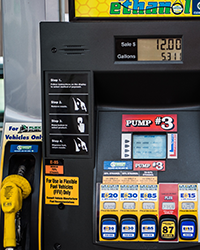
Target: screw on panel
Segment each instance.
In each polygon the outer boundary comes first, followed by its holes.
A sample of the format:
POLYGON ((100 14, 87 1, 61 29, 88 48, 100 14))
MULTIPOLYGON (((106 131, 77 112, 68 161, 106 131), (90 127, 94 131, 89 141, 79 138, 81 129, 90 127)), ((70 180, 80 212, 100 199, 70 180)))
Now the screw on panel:
POLYGON ((57 50, 54 46, 51 50, 52 53, 56 53, 57 51, 57 50))
POLYGON ((65 208, 65 205, 61 202, 58 206, 59 209, 62 210, 65 208))
POLYGON ((59 243, 55 243, 53 249, 56 250, 60 250, 61 248, 61 244, 59 243))

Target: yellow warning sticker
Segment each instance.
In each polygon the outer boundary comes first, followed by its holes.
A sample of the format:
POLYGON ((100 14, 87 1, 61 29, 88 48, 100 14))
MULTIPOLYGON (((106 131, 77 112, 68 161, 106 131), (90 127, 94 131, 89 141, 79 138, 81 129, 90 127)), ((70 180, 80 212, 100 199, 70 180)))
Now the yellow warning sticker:
POLYGON ((73 205, 78 206, 79 204, 79 178, 77 177, 59 176, 61 177, 55 176, 45 176, 45 204, 57 205, 61 203, 65 205, 73 205))

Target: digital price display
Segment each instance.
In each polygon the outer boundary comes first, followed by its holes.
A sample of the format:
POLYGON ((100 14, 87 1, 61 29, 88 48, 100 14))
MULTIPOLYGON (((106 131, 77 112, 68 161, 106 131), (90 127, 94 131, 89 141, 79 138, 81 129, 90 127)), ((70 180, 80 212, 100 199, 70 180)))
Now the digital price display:
POLYGON ((142 134, 138 135, 134 134, 133 137, 133 158, 136 159, 165 159, 166 157, 166 136, 165 134, 155 135, 148 135, 142 134))
POLYGON ((175 210, 175 202, 163 202, 162 205, 162 209, 165 210, 175 210))
POLYGON ((182 202, 181 207, 181 208, 185 210, 186 209, 191 210, 195 209, 195 205, 194 202, 182 202))
POLYGON ((142 204, 142 208, 145 209, 155 209, 155 203, 153 202, 143 202, 142 204))
POLYGON ((182 38, 180 37, 164 37, 162 38, 115 38, 115 59, 117 62, 122 61, 163 61, 167 62, 174 61, 182 61, 182 38))
POLYGON ((125 209, 130 210, 135 209, 136 205, 135 206, 135 202, 123 202, 123 209, 125 209))
POLYGON ((114 202, 104 202, 103 204, 103 208, 106 209, 116 209, 116 203, 114 202))

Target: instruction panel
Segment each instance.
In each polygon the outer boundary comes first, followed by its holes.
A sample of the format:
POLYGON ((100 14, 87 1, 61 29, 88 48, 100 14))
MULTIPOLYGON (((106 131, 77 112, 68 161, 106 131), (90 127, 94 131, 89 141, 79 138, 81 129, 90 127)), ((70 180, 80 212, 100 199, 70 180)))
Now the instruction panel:
POLYGON ((47 90, 48 94, 47 101, 47 106, 48 110, 47 115, 47 120, 49 120, 48 133, 49 142, 50 148, 49 147, 50 154, 87 155, 89 154, 89 121, 88 98, 88 74, 53 73, 49 73, 47 76, 48 85, 47 90))

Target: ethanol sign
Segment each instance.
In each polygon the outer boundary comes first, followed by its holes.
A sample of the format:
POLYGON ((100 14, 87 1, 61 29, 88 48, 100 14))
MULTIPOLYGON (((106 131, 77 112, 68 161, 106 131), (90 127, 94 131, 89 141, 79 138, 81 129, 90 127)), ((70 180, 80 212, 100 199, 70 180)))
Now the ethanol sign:
POLYGON ((164 18, 173 17, 200 17, 200 0, 168 0, 160 1, 150 0, 152 1, 144 0, 120 0, 116 1, 110 0, 75 0, 75 17, 103 18, 113 17, 126 18, 147 18, 151 17, 155 18, 166 17, 164 18))

